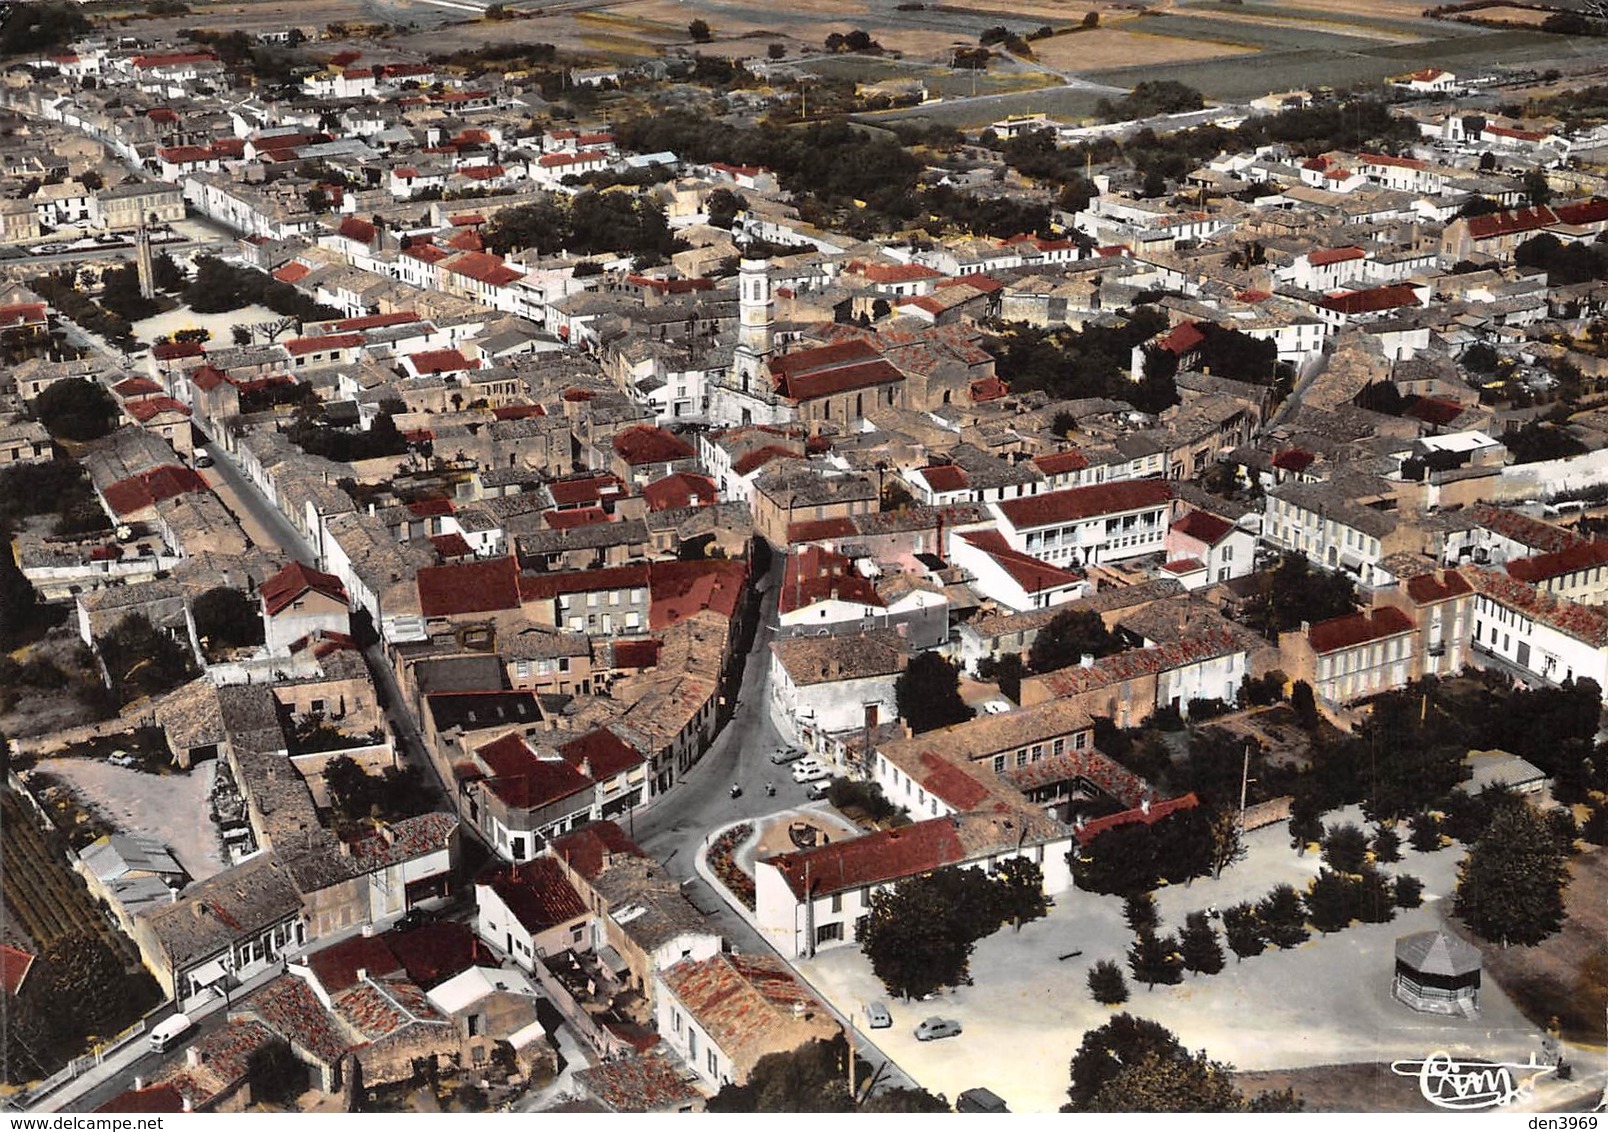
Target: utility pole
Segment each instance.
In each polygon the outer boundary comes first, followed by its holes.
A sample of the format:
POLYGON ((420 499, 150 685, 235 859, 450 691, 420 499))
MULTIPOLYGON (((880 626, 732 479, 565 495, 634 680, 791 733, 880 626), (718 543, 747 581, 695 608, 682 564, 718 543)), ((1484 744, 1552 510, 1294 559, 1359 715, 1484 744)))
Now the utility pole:
POLYGON ((1245 746, 1242 764, 1242 779, 1239 810, 1239 832, 1242 840, 1245 833, 1245 817, 1249 779, 1248 774, 1249 759, 1251 750, 1251 742, 1247 740, 1245 746))

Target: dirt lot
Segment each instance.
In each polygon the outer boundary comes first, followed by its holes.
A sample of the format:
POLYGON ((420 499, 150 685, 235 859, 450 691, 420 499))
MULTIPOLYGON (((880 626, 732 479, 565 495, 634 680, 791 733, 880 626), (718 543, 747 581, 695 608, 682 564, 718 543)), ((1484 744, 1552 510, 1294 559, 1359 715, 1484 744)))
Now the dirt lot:
POLYGON ((1100 28, 1093 31, 1064 35, 1032 43, 1035 57, 1049 66, 1080 71, 1217 58, 1255 53, 1256 49, 1113 28, 1100 28))
POLYGON ((208 818, 208 801, 216 762, 204 762, 187 774, 151 775, 90 759, 54 759, 41 762, 37 769, 71 785, 81 800, 93 808, 104 822, 121 831, 145 834, 166 844, 193 879, 206 879, 223 869, 217 829, 208 818))
POLYGON ((1483 952, 1486 974, 1497 981, 1532 1022, 1544 1027, 1553 1015, 1560 1019, 1565 1040, 1600 1045, 1604 1038, 1603 1021, 1608 1002, 1608 852, 1599 849, 1579 856, 1570 863, 1572 879, 1566 895, 1568 918, 1561 933, 1533 947, 1500 947, 1463 934, 1483 952))
POLYGON ((1403 1080, 1394 1074, 1387 1063, 1361 1063, 1286 1070, 1240 1073, 1235 1075, 1236 1084, 1245 1094, 1292 1089, 1303 1101, 1307 1112, 1356 1112, 1360 1107, 1372 1112, 1440 1112, 1415 1089, 1403 1088, 1403 1080))
POLYGON ((1540 26, 1552 11, 1515 7, 1491 7, 1468 13, 1468 17, 1477 21, 1488 21, 1500 23, 1514 23, 1532 26, 1540 26))

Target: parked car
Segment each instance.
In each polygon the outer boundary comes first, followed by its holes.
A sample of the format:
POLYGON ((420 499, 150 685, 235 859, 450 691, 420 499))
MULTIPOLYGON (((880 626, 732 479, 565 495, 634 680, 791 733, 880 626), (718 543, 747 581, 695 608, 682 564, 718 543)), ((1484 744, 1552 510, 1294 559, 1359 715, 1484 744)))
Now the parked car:
POLYGON ((194 463, 195 468, 208 468, 214 466, 214 459, 210 454, 204 451, 196 452, 194 463))
POLYGON ((811 800, 823 800, 829 795, 832 784, 831 777, 811 782, 807 791, 807 797, 811 800))
POLYGON ((979 1087, 963 1091, 956 1100, 955 1109, 956 1113, 1006 1113, 1010 1111, 1002 1098, 985 1088, 979 1087))
POLYGON ((805 753, 801 748, 782 748, 774 751, 769 755, 769 761, 775 765, 783 765, 794 762, 804 757, 805 753))
POLYGON ((873 1029, 888 1028, 892 1026, 892 1017, 885 1004, 880 1001, 868 1002, 865 1009, 868 1028, 873 1029))
POLYGON ((962 1033, 962 1027, 958 1021, 934 1016, 924 1021, 915 1029, 914 1034, 918 1041, 931 1041, 958 1035, 962 1033))
POLYGON ((125 751, 117 750, 109 756, 107 761, 114 765, 127 768, 133 768, 139 765, 139 760, 125 751))
POLYGON ((794 764, 792 771, 794 781, 801 784, 814 782, 831 777, 831 771, 819 762, 805 761, 794 764))

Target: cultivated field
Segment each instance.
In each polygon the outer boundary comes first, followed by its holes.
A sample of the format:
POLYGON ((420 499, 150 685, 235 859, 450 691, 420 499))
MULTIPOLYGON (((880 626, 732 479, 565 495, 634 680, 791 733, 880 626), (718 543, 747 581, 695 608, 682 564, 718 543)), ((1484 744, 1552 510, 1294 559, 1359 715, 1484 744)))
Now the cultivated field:
POLYGON ((1150 33, 1147 26, 1150 21, 1136 21, 1133 25, 1146 30, 1138 31, 1107 27, 1034 41, 1032 45, 1035 58, 1046 65, 1062 70, 1083 71, 1134 66, 1149 66, 1253 54, 1258 49, 1252 46, 1203 41, 1150 33))

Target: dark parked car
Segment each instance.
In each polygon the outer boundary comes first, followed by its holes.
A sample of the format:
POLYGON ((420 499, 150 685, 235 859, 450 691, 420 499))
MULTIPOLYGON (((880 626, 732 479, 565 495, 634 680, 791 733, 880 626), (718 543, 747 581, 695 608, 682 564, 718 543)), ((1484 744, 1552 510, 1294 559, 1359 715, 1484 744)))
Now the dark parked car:
POLYGON ((955 1109, 956 1113, 1006 1113, 1010 1111, 1002 1098, 985 1088, 978 1087, 963 1091, 956 1100, 955 1109))

